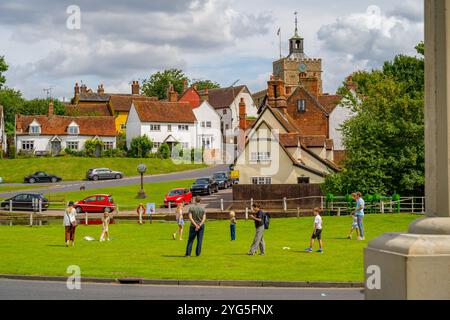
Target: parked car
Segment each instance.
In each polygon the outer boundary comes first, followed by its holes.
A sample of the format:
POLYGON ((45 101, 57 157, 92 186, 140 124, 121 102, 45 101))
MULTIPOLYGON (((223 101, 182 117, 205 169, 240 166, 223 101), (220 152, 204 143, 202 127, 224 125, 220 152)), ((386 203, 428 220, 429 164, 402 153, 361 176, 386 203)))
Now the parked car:
POLYGON ((12 210, 28 210, 39 211, 39 200, 43 201, 41 207, 44 212, 49 207, 49 203, 48 199, 41 194, 37 193, 23 193, 14 196, 10 198, 3 200, 0 205, 2 209, 7 211, 12 210))
POLYGON ((171 190, 168 194, 165 195, 164 202, 165 207, 168 207, 170 202, 172 208, 180 203, 186 204, 187 203, 191 203, 192 201, 192 194, 190 190, 188 189, 180 188, 179 188, 171 190))
POLYGON ((214 173, 213 177, 216 181, 219 187, 219 189, 227 189, 232 186, 233 182, 231 178, 230 173, 228 172, 222 171, 224 172, 218 172, 214 173))
POLYGON ((123 173, 118 171, 114 171, 108 168, 95 168, 93 169, 89 169, 86 174, 86 178, 90 180, 94 180, 95 181, 105 179, 122 179, 124 175, 123 174, 123 173))
POLYGON ((110 212, 114 211, 116 207, 112 196, 105 194, 98 194, 87 197, 80 201, 77 201, 74 205, 75 210, 76 208, 77 213, 93 213, 110 212))
POLYGON ((203 178, 197 179, 191 188, 191 192, 193 196, 197 195, 206 194, 210 195, 215 192, 219 192, 219 188, 217 183, 214 178, 210 177, 208 178, 203 178))
POLYGON ((58 176, 52 174, 48 174, 44 172, 40 171, 39 171, 25 177, 24 178, 24 182, 33 184, 34 183, 41 183, 50 182, 54 183, 62 181, 62 178, 58 176))

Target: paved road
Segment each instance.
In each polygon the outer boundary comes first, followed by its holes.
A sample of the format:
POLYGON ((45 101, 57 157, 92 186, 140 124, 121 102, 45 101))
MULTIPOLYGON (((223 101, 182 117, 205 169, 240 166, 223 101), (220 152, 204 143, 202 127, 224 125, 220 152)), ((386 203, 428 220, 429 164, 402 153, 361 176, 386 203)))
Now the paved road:
MULTIPOLYGON (((87 181, 69 181, 56 184, 46 184, 36 185, 36 189, 29 189, 25 192, 34 192, 47 193, 78 191, 80 187, 84 186, 86 190, 114 187, 133 185, 140 183, 140 177, 127 177, 120 180, 87 181)), ((228 169, 228 165, 219 165, 197 170, 196 170, 156 175, 150 175, 144 176, 144 182, 148 183, 151 182, 162 182, 176 180, 194 179, 209 176, 218 171, 224 171, 228 169)), ((20 192, 18 191, 14 191, 10 192, 6 192, 0 193, 0 197, 5 198, 10 197, 20 192)), ((2 186, 25 186, 29 187, 31 184, 2 184, 2 186)))
POLYGON ((235 288, 213 287, 171 286, 124 285, 116 284, 95 284, 81 283, 81 290, 67 290, 66 283, 60 282, 26 281, 19 280, 0 280, 0 300, 14 300, 18 299, 31 300, 52 300, 103 299, 108 300, 113 299, 142 300, 254 300, 363 300, 364 296, 360 289, 313 289, 281 288, 235 288))

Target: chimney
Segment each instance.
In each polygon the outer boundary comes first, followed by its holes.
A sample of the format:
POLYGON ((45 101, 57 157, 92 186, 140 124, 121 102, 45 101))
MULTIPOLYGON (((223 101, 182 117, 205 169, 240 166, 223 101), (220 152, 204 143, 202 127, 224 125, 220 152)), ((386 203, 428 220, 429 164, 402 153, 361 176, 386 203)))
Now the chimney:
POLYGON ((132 83, 131 92, 132 90, 132 95, 139 95, 140 93, 140 88, 139 81, 133 81, 132 83))
POLYGON ((209 92, 208 88, 206 88, 200 93, 200 97, 201 101, 209 101, 209 92))
POLYGON ((286 112, 287 104, 287 99, 286 99, 284 83, 281 79, 273 77, 273 74, 270 79, 270 81, 268 81, 268 103, 270 107, 275 108, 279 108, 284 112, 286 112))
POLYGON ((87 86, 84 84, 82 84, 80 88, 80 92, 82 93, 86 93, 87 91, 87 86))
POLYGON ((247 127, 246 116, 246 105, 243 97, 240 99, 239 108, 239 127, 242 131, 246 131, 247 127))
POLYGON ((173 85, 171 84, 169 88, 169 102, 178 102, 178 94, 174 89, 173 85))
POLYGON ((74 97, 77 98, 79 96, 80 92, 80 88, 78 84, 79 83, 76 83, 74 89, 74 97))
POLYGON ((300 82, 307 91, 311 94, 317 98, 318 98, 319 94, 319 79, 316 77, 306 77, 300 79, 300 82))
POLYGON ((357 84, 353 82, 353 78, 354 77, 351 76, 347 77, 346 86, 348 90, 356 92, 357 88, 357 84))
POLYGON ((103 84, 100 84, 99 86, 98 84, 98 88, 97 93, 100 95, 104 95, 104 91, 105 93, 104 89, 103 84))
POLYGON ((186 78, 183 82, 183 94, 187 89, 187 81, 186 78))
POLYGON ((54 104, 53 99, 50 99, 48 110, 48 116, 53 116, 54 114, 54 104))
POLYGON ((287 87, 285 88, 286 94, 286 96, 290 96, 292 91, 291 92, 291 87, 287 87))

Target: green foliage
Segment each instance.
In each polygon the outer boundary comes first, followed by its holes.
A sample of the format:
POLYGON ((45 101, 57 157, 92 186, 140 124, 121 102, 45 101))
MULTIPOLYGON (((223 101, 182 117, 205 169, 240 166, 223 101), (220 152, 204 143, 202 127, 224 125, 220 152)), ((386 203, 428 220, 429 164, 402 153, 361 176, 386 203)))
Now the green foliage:
POLYGON ((209 80, 197 80, 195 79, 192 81, 195 86, 196 84, 197 90, 212 89, 220 88, 220 84, 219 84, 216 82, 209 80))
POLYGON ((422 58, 401 56, 397 56, 393 61, 385 63, 382 71, 376 70, 369 72, 357 72, 353 74, 353 80, 358 86, 357 92, 358 98, 352 97, 346 88, 340 88, 339 92, 345 94, 349 99, 349 106, 358 114, 343 124, 342 129, 347 156, 344 170, 327 178, 323 188, 328 192, 339 194, 360 191, 364 194, 391 194, 397 192, 407 195, 423 195, 424 177, 424 66, 422 58))
POLYGON ((176 69, 171 69, 162 71, 160 71, 153 74, 147 79, 143 80, 142 90, 144 94, 150 97, 157 97, 161 100, 169 98, 167 94, 170 84, 174 85, 174 90, 181 94, 184 86, 185 81, 189 82, 188 77, 184 74, 182 70, 176 69))
POLYGON ((124 132, 122 132, 118 134, 116 141, 117 149, 118 149, 125 151, 129 151, 127 150, 126 139, 126 133, 124 132))
POLYGON ((96 155, 96 150, 100 150, 100 152, 97 156, 101 156, 104 144, 101 140, 95 139, 89 139, 91 140, 87 140, 84 145, 84 149, 86 156, 91 157, 95 157, 96 155))
POLYGON ((23 106, 25 102, 20 91, 8 88, 0 89, 0 105, 2 105, 4 110, 5 124, 6 130, 9 135, 14 134, 15 115, 23 106))
POLYGON ((138 137, 132 139, 130 146, 129 155, 130 153, 131 157, 138 158, 148 158, 150 152, 153 147, 153 142, 145 135, 138 137))
POLYGON ((126 151, 122 149, 116 148, 117 149, 112 149, 106 150, 102 152, 102 157, 113 158, 123 158, 127 156, 127 152, 126 151))
POLYGON ((158 153, 162 159, 169 159, 170 155, 170 149, 168 145, 169 144, 164 143, 159 147, 158 152, 158 153))
POLYGON ((4 58, 4 56, 0 56, 0 90, 6 81, 6 79, 4 75, 2 74, 8 70, 8 66, 4 58))
MULTIPOLYGON (((50 99, 34 99, 25 101, 17 110, 19 114, 26 115, 44 115, 48 114, 50 99)), ((59 115, 65 115, 66 109, 63 103, 58 100, 54 100, 54 114, 59 115)))

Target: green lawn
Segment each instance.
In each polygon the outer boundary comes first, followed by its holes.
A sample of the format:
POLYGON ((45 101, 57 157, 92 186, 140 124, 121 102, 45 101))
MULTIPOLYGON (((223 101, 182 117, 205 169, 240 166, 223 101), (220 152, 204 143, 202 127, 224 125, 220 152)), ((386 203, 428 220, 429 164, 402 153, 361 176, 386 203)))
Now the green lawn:
MULTIPOLYGON (((64 231, 60 224, 40 227, 4 226, 0 228, 0 274, 19 274, 65 276, 68 265, 80 265, 83 277, 141 277, 149 279, 235 280, 312 281, 363 281, 363 248, 367 246, 367 241, 346 240, 346 236, 352 221, 347 215, 340 217, 324 217, 324 254, 313 253, 309 254, 302 252, 307 247, 314 220, 310 217, 306 218, 272 219, 270 228, 265 234, 267 249, 267 256, 247 256, 246 253, 253 237, 254 229, 253 223, 249 221, 238 221, 236 242, 229 242, 229 225, 227 221, 210 221, 206 224, 203 252, 201 257, 183 258, 187 241, 175 241, 170 238, 177 226, 173 223, 158 223, 139 225, 129 222, 110 226, 110 231, 113 238, 111 242, 90 242, 82 240, 86 235, 98 238, 101 232, 101 226, 78 226, 76 236, 78 240, 74 248, 64 246, 64 231), (287 246, 291 250, 282 250, 287 246)), ((385 232, 405 232, 409 224, 420 216, 418 215, 366 215, 365 226, 368 240, 378 236, 385 232)))
MULTIPOLYGON (((147 195, 147 199, 135 199, 140 188, 140 185, 134 185, 123 187, 115 187, 91 190, 47 194, 44 195, 52 199, 64 197, 66 201, 76 201, 84 199, 84 198, 93 194, 110 194, 113 196, 114 200, 119 206, 119 210, 135 210, 137 206, 140 202, 151 202, 156 203, 157 206, 163 205, 163 202, 165 194, 172 189, 177 188, 189 188, 195 180, 175 180, 175 181, 152 183, 147 183, 143 185, 147 195)), ((52 205, 51 208, 61 208, 61 205, 52 205)))
POLYGON ((50 157, 48 158, 8 159, 0 160, 0 175, 3 179, 5 183, 23 182, 24 176, 31 174, 37 171, 43 171, 61 176, 66 181, 85 179, 86 171, 91 168, 106 167, 123 172, 127 176, 138 176, 137 167, 140 163, 144 163, 147 167, 147 174, 157 174, 196 169, 206 167, 202 164, 185 164, 175 165, 172 160, 123 158, 90 158, 68 157, 50 157))

